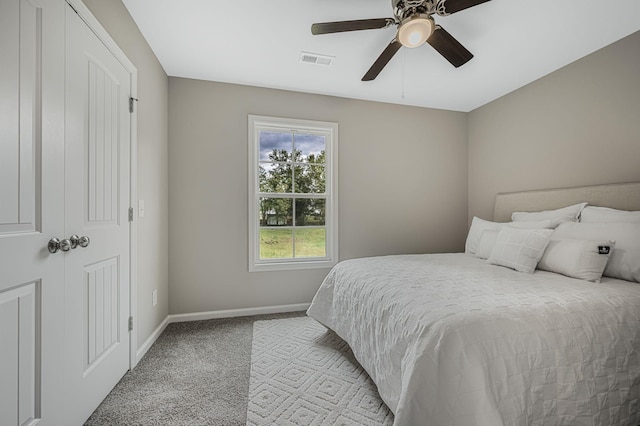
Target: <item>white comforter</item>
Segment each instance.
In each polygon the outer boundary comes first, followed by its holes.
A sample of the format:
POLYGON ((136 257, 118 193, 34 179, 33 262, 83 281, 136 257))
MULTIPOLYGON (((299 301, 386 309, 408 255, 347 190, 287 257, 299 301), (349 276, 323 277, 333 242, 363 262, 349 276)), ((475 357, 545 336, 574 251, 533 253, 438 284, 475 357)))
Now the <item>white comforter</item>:
POLYGON ((599 284, 574 279, 543 271, 527 274, 487 264, 482 260, 463 254, 432 254, 366 258, 340 262, 328 275, 315 296, 307 313, 346 340, 359 361, 377 385, 382 398, 395 414, 395 425, 466 425, 640 425, 640 284, 606 278, 599 284))

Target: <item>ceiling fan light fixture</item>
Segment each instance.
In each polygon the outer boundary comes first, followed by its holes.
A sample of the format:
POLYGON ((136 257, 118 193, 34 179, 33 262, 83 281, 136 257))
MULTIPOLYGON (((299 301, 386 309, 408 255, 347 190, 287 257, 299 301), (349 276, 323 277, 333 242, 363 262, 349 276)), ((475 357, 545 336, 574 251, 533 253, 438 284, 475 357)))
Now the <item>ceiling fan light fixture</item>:
POLYGON ((432 34, 435 28, 435 23, 431 17, 427 15, 415 15, 402 22, 398 30, 398 41, 404 46, 410 48, 414 48, 423 44, 432 34))

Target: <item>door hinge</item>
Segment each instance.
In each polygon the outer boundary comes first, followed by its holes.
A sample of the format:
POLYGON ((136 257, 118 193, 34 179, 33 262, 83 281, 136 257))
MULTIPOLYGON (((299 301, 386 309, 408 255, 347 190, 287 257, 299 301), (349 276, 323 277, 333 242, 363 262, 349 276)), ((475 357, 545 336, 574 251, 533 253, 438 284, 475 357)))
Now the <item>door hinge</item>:
POLYGON ((129 100, 129 112, 132 113, 134 112, 134 101, 138 101, 138 99, 136 98, 130 97, 129 100))
POLYGON ((132 222, 134 219, 134 211, 133 207, 130 207, 128 211, 128 218, 129 222, 132 222))
POLYGON ((128 331, 133 331, 133 317, 129 317, 128 322, 128 331))

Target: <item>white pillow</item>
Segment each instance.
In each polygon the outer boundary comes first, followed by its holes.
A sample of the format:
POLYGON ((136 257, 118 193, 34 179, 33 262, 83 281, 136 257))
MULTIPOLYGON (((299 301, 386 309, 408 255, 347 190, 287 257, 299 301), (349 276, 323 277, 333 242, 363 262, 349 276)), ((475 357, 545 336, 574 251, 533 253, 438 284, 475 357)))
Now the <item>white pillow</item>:
MULTIPOLYGON (((501 223, 484 220, 474 216, 472 222, 467 238, 465 246, 465 253, 476 254, 481 241, 482 236, 485 231, 498 231, 504 226, 508 226, 516 228, 531 229, 555 228, 560 223, 555 220, 546 220, 522 222, 517 222, 501 223)), ((482 258, 486 259, 488 256, 488 252, 482 258)), ((491 249, 489 246, 489 253, 491 249)))
POLYGON ((590 281, 599 282, 615 245, 615 241, 601 240, 596 241, 590 240, 568 239, 553 240, 553 235, 537 267, 539 269, 557 273, 576 278, 590 281))
POLYGON ((628 211, 602 207, 586 206, 581 213, 580 222, 595 223, 617 223, 621 222, 628 223, 635 223, 640 224, 640 211, 628 211))
POLYGON ((567 221, 572 222, 577 222, 581 212, 588 203, 585 202, 558 209, 535 212, 512 212, 512 221, 529 221, 552 220, 557 220, 558 223, 567 221))
POLYGON ((533 273, 549 242, 550 237, 553 232, 551 229, 520 229, 504 226, 499 232, 497 236, 496 242, 487 261, 489 263, 511 268, 521 272, 533 273))
POLYGON ((567 223, 561 224, 555 229, 552 237, 554 240, 568 238, 594 240, 612 240, 616 242, 602 276, 604 276, 631 281, 640 282, 640 224, 626 223, 567 223))
POLYGON ((508 226, 513 228, 524 229, 553 229, 558 226, 561 222, 555 219, 548 219, 546 220, 527 221, 517 222, 512 222, 504 223, 504 226, 508 226))
POLYGON ((475 256, 482 259, 487 259, 490 255, 493 248, 495 244, 497 237, 499 231, 488 230, 484 230, 481 235, 481 237, 475 253, 475 256))
POLYGON ((474 216, 472 220, 471 226, 468 234, 465 246, 465 253, 476 254, 476 253, 483 231, 487 230, 491 230, 496 231, 500 229, 503 224, 494 222, 487 221, 474 216))

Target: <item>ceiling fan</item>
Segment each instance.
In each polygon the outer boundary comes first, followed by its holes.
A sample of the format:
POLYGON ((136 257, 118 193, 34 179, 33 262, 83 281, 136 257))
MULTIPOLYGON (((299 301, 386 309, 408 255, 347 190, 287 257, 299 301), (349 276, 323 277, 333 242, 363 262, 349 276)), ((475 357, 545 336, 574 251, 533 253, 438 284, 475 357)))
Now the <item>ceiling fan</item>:
POLYGON ((375 79, 382 70, 402 46, 413 48, 417 47, 427 42, 456 68, 468 62, 474 56, 443 28, 434 21, 432 15, 446 16, 483 3, 490 0, 392 0, 394 18, 381 18, 318 23, 314 23, 311 28, 312 34, 316 35, 351 31, 386 28, 394 24, 398 27, 397 34, 363 77, 361 81, 370 81, 375 79))

